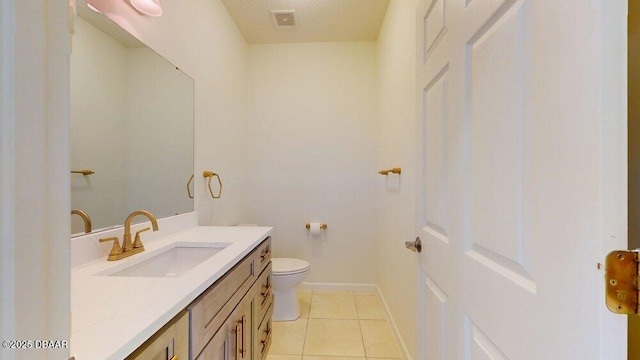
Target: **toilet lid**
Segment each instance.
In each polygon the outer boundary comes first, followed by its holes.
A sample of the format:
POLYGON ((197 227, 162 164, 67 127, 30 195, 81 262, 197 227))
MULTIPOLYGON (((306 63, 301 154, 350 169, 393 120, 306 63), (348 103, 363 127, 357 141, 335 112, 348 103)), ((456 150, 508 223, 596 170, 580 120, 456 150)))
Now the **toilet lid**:
POLYGON ((306 271, 310 268, 309 262, 303 260, 292 258, 272 258, 272 270, 274 276, 281 275, 285 275, 298 273, 306 271))

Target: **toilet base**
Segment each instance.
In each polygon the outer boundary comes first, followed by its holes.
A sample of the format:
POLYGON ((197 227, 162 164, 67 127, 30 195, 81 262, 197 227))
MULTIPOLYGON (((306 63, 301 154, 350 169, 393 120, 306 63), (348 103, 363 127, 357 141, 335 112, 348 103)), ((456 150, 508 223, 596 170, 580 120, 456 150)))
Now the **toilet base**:
POLYGON ((299 302, 294 287, 284 290, 279 290, 273 289, 274 298, 273 303, 274 308, 272 318, 273 321, 292 321, 297 319, 300 317, 301 313, 299 302))

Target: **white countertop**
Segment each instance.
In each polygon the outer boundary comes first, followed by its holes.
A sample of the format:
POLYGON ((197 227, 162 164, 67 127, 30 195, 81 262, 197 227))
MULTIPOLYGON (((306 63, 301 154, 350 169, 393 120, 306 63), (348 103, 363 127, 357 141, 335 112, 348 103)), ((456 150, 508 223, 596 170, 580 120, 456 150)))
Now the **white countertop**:
POLYGON ((70 346, 70 354, 79 360, 123 359, 127 356, 200 295, 204 291, 249 253, 273 231, 271 227, 235 227, 201 226, 185 230, 145 244, 145 251, 122 260, 109 262, 104 258, 71 269, 71 297, 72 327, 70 346), (157 251, 175 243, 196 243, 225 242, 231 244, 219 253, 179 277, 124 277, 95 275, 99 273, 107 272, 114 267, 120 267, 139 262, 153 255, 157 251))

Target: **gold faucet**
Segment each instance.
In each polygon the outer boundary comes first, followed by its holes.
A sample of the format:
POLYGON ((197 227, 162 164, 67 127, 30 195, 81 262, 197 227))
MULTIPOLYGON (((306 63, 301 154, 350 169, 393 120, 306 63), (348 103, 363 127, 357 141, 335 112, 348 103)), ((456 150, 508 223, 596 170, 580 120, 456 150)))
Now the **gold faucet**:
POLYGON ((85 233, 90 233, 92 230, 92 225, 91 220, 88 214, 85 212, 81 210, 77 209, 73 209, 72 211, 71 209, 71 215, 78 215, 83 219, 84 223, 84 229, 85 233))
POLYGON ((133 251, 135 249, 142 249, 136 252, 140 252, 144 250, 142 243, 140 240, 139 233, 148 230, 148 228, 141 230, 136 233, 136 243, 132 243, 131 238, 131 233, 130 229, 133 218, 138 215, 144 215, 151 221, 152 225, 153 231, 158 231, 158 225, 155 216, 148 211, 144 210, 138 210, 133 212, 126 218, 124 227, 123 246, 123 252, 133 251))
POLYGON ((119 260, 144 251, 144 247, 140 238, 140 233, 151 229, 148 227, 137 231, 135 237, 135 241, 131 242, 131 231, 130 229, 133 218, 138 215, 144 215, 151 221, 153 230, 154 231, 158 231, 158 225, 155 216, 148 211, 144 210, 138 210, 133 212, 126 218, 124 228, 123 243, 121 248, 117 237, 100 239, 99 242, 114 241, 112 249, 107 259, 110 261, 119 260))

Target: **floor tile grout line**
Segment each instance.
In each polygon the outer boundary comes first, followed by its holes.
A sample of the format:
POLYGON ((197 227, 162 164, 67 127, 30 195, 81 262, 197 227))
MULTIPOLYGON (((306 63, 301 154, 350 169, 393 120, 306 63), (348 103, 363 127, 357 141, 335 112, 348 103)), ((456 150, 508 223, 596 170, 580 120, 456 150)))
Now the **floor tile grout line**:
POLYGON ((362 330, 362 326, 360 316, 357 305, 355 302, 355 295, 354 298, 354 305, 356 309, 356 313, 358 318, 358 325, 360 332, 362 342, 365 358, 369 357, 367 355, 366 343, 365 345, 364 335, 362 330))
POLYGON ((354 306, 356 311, 356 316, 359 321, 360 319, 360 312, 359 312, 357 304, 355 300, 355 294, 353 297, 354 306))
MULTIPOLYGON (((304 348, 307 342, 308 330, 310 324, 310 320, 338 320, 357 321, 364 352, 364 359, 371 360, 381 359, 382 358, 368 357, 367 350, 365 344, 363 331, 362 330, 362 321, 383 321, 389 323, 388 317, 385 313, 384 319, 361 319, 357 304, 355 302, 356 293, 352 292, 349 292, 353 300, 356 313, 357 319, 346 318, 342 317, 334 318, 310 318, 314 295, 333 295, 325 292, 318 294, 310 290, 311 295, 309 298, 309 312, 306 319, 307 323, 305 327, 305 330, 302 347, 302 353, 299 359, 302 360, 307 356, 312 356, 320 358, 325 357, 336 357, 332 355, 323 355, 305 354, 304 348)), ((340 357, 358 359, 363 359, 363 357, 361 356, 341 355, 340 357)), ((341 292, 337 295, 349 295, 341 292)), ((377 293, 372 295, 373 296, 378 297, 377 293)), ((298 355, 292 355, 298 358, 298 355)))
POLYGON ((306 323, 304 339, 303 340, 302 353, 300 357, 301 360, 304 359, 305 351, 304 351, 306 343, 308 332, 309 324, 311 317, 311 309, 313 301, 313 291, 309 300, 309 312, 307 315, 307 323, 306 323))
MULTIPOLYGON (((313 301, 313 296, 316 295, 315 292, 312 292, 312 296, 310 302, 309 311, 309 315, 307 323, 307 329, 305 332, 305 336, 303 344, 306 343, 306 338, 308 334, 309 319, 328 320, 347 320, 354 321, 352 320, 358 321, 358 326, 360 333, 362 341, 363 348, 365 355, 366 360, 366 349, 364 345, 364 341, 363 337, 356 305, 355 302, 355 296, 353 292, 349 292, 346 294, 341 293, 335 295, 340 296, 350 296, 352 299, 354 307, 356 311, 356 319, 345 318, 341 317, 337 318, 311 318, 311 309, 313 301)), ((321 356, 336 357, 331 355, 313 355, 304 353, 304 344, 303 345, 303 351, 302 358, 304 359, 305 355, 316 356, 321 356)), ((320 295, 327 295, 331 296, 334 294, 329 293, 317 294, 320 295)), ((353 356, 339 356, 342 357, 351 357, 353 356)), ((354 358, 361 358, 363 357, 352 357, 354 358)))

